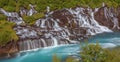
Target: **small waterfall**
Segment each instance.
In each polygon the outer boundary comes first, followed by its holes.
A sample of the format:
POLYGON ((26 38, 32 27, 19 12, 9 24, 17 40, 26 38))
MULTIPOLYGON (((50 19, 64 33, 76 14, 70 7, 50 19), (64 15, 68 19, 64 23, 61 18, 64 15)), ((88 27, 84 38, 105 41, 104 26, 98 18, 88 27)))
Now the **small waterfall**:
POLYGON ((41 48, 41 44, 44 44, 39 40, 27 40, 23 42, 21 42, 23 41, 19 42, 19 50, 21 51, 28 50, 32 49, 41 48))
POLYGON ((32 15, 37 13, 37 12, 34 8, 37 6, 35 5, 31 5, 30 3, 29 7, 30 5, 30 9, 27 14, 28 16, 32 16, 32 15))
POLYGON ((0 7, 0 12, 4 14, 4 15, 8 17, 7 20, 11 22, 14 22, 18 25, 22 24, 20 23, 24 23, 24 22, 20 16, 19 16, 17 12, 8 12, 1 8, 0 7))
POLYGON ((120 29, 118 20, 117 15, 115 12, 114 8, 110 8, 104 7, 104 13, 105 17, 107 20, 108 22, 109 20, 112 21, 113 25, 113 29, 112 27, 113 30, 115 28, 120 29))
POLYGON ((93 10, 89 8, 87 9, 81 8, 77 8, 74 10, 69 9, 71 10, 68 9, 68 11, 72 14, 73 14, 76 19, 77 22, 78 20, 78 23, 77 24, 81 27, 88 28, 87 33, 88 31, 88 35, 94 35, 98 33, 107 32, 111 32, 113 31, 108 28, 104 26, 100 25, 99 24, 94 18, 94 11, 91 11, 93 10), (84 11, 85 11, 85 9, 87 13, 86 15, 84 11))
POLYGON ((112 18, 114 24, 113 29, 116 27, 118 29, 120 29, 118 19, 115 17, 112 18))
POLYGON ((56 38, 52 37, 50 38, 53 39, 54 43, 53 47, 54 46, 57 46, 58 44, 58 42, 56 38))
POLYGON ((42 42, 44 47, 46 47, 47 46, 44 39, 41 39, 42 42))

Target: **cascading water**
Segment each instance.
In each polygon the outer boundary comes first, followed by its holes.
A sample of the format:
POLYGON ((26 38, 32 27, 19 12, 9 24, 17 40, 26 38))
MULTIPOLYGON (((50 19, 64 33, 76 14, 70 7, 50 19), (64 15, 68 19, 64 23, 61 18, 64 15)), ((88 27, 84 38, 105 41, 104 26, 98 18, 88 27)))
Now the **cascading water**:
POLYGON ((20 9, 20 14, 19 14, 16 12, 7 12, 1 8, 0 11, 2 13, 7 16, 9 21, 17 23, 17 24, 14 28, 14 29, 19 37, 18 46, 20 51, 28 50, 38 48, 52 46, 56 46, 60 44, 68 44, 73 43, 71 44, 80 43, 77 41, 85 38, 89 36, 87 35, 94 35, 99 33, 108 32, 113 32, 113 29, 117 28, 118 29, 120 28, 118 23, 119 21, 119 20, 115 14, 115 12, 110 9, 106 7, 103 7, 103 9, 99 8, 92 9, 88 8, 76 7, 78 8, 72 9, 65 9, 53 11, 50 12, 50 8, 48 6, 47 8, 47 12, 46 17, 36 20, 36 24, 35 22, 34 26, 22 26, 19 24, 24 23, 24 22, 21 16, 25 14, 25 15, 30 16, 37 13, 37 12, 34 8, 35 6, 30 5, 31 10, 27 10, 23 8, 20 9), (100 10, 102 12, 104 12, 103 16, 98 16, 101 15, 100 10), (104 18, 106 19, 102 19, 102 21, 98 18, 100 17, 104 18), (112 23, 111 25, 107 23, 102 23, 104 22, 108 22, 112 23), (111 26, 113 27, 108 27, 111 26))
POLYGON ((8 12, 4 10, 1 8, 0 7, 0 12, 4 14, 4 15, 8 17, 7 19, 11 22, 14 22, 18 25, 22 23, 24 23, 23 19, 19 16, 17 12, 8 12))
POLYGON ((113 29, 115 28, 120 29, 118 21, 117 14, 113 13, 114 12, 110 11, 114 9, 108 9, 106 6, 104 9, 104 12, 106 19, 111 20, 113 24, 114 24, 113 29))
POLYGON ((68 12, 69 10, 72 15, 73 14, 76 19, 77 22, 78 20, 78 25, 81 27, 88 28, 87 33, 89 35, 94 35, 98 33, 108 32, 112 32, 110 29, 104 26, 99 25, 99 24, 94 18, 94 11, 93 13, 92 9, 88 8, 88 9, 81 8, 77 8, 74 10, 70 10, 68 8, 68 12), (84 11, 85 11, 86 9, 87 13, 86 15, 84 11))

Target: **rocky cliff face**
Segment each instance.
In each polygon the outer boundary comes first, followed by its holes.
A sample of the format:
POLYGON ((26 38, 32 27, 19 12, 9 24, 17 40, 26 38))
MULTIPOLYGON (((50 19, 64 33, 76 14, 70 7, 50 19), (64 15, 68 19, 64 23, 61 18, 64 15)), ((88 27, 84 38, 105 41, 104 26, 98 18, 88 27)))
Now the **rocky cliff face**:
POLYGON ((14 28, 14 29, 19 37, 19 41, 17 42, 17 46, 19 51, 29 50, 32 49, 45 47, 52 46, 56 46, 60 44, 72 44, 79 43, 79 41, 86 38, 90 35, 94 35, 100 33, 106 32, 110 32, 119 31, 120 27, 119 28, 120 20, 120 8, 114 9, 116 8, 110 8, 106 6, 104 6, 100 8, 90 9, 92 8, 85 8, 79 7, 68 9, 57 10, 49 12, 49 9, 47 9, 47 13, 45 17, 40 19, 36 20, 36 23, 32 26, 23 26, 20 24, 25 23, 21 16, 24 14, 27 14, 25 15, 30 16, 36 13, 38 13, 37 12, 32 5, 30 10, 23 9, 25 8, 20 9, 20 14, 19 14, 16 12, 8 12, 4 10, 1 7, 0 12, 2 13, 8 17, 8 21, 13 22, 15 22, 17 24, 14 28))

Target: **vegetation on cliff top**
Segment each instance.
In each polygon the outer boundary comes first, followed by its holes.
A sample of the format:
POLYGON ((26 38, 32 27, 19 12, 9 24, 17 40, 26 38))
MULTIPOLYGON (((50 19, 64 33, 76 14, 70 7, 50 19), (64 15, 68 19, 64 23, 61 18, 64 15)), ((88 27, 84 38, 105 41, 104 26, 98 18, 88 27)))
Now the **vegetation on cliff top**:
POLYGON ((22 16, 24 21, 29 25, 31 25, 35 23, 35 20, 37 20, 39 15, 39 18, 43 17, 45 12, 46 12, 46 7, 49 6, 51 11, 54 10, 56 10, 66 8, 71 8, 79 6, 86 7, 96 8, 97 7, 101 7, 103 2, 109 6, 107 7, 113 7, 111 6, 115 7, 119 7, 120 5, 120 0, 0 0, 0 8, 2 8, 6 10, 7 11, 11 11, 9 12, 14 11, 19 12, 19 10, 22 6, 23 7, 27 9, 30 9, 29 4, 36 5, 35 9, 37 10, 39 14, 38 13, 36 17, 36 15, 30 16, 22 16))
POLYGON ((35 4, 36 6, 37 11, 42 12, 46 12, 46 7, 49 6, 50 6, 51 10, 59 9, 66 8, 70 8, 78 6, 81 6, 88 7, 88 6, 93 8, 102 6, 102 3, 105 2, 108 6, 112 6, 116 7, 120 6, 120 0, 0 0, 0 7, 6 9, 4 10, 13 11, 18 11, 20 8, 21 7, 29 8, 29 4, 35 4))

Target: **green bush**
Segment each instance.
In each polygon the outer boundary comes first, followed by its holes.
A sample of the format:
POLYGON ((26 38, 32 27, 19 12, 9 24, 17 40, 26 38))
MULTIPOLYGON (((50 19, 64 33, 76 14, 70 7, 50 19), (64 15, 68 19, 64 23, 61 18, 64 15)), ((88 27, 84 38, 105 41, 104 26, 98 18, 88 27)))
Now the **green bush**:
POLYGON ((94 45, 92 44, 88 45, 86 45, 86 46, 82 48, 82 52, 80 52, 80 55, 83 62, 105 62, 107 60, 107 56, 108 54, 107 53, 108 51, 102 48, 101 47, 99 44, 94 45))
POLYGON ((6 20, 7 18, 5 15, 1 14, 0 15, 0 20, 6 20))
POLYGON ((83 49, 81 53, 80 52, 81 58, 81 60, 84 62, 119 62, 120 60, 120 47, 109 49, 104 49, 98 44, 94 45, 90 44, 91 45, 88 45, 82 48, 83 49))
POLYGON ((31 15, 33 16, 29 16, 23 15, 22 17, 26 24, 31 26, 31 25, 35 24, 35 21, 45 16, 44 15, 43 13, 38 13, 36 14, 31 15))
POLYGON ((4 6, 3 9, 7 10, 5 11, 10 11, 11 12, 16 10, 14 6, 4 6))
POLYGON ((16 33, 12 28, 14 27, 15 23, 7 22, 8 21, 1 20, 0 23, 0 46, 5 46, 8 42, 13 41, 17 41, 18 39, 18 35, 17 37, 16 33))
POLYGON ((120 60, 120 47, 118 45, 118 47, 110 49, 109 48, 108 56, 108 60, 107 58, 106 62, 119 62, 120 60))
POLYGON ((23 19, 27 25, 33 25, 35 22, 35 18, 32 16, 23 16, 23 19))
POLYGON ((0 7, 2 8, 6 5, 8 4, 9 0, 0 0, 0 7))

